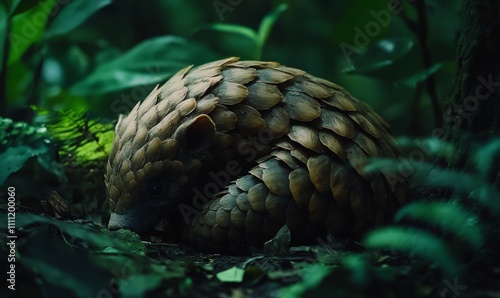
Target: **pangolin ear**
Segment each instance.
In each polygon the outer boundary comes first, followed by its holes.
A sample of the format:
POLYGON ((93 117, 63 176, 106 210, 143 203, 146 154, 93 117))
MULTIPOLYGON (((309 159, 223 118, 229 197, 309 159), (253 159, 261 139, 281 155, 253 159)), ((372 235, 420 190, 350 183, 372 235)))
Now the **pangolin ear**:
POLYGON ((215 135, 216 130, 215 125, 211 118, 206 115, 200 115, 185 124, 185 127, 181 128, 176 135, 177 140, 188 149, 192 150, 201 151, 209 148, 215 135))

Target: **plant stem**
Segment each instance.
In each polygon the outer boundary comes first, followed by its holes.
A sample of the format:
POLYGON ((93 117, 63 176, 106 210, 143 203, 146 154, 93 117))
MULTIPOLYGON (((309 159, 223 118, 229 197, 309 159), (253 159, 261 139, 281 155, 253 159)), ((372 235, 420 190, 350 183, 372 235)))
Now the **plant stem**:
POLYGON ((39 105, 41 103, 39 102, 42 76, 42 71, 44 62, 45 50, 45 44, 43 41, 36 45, 37 48, 36 53, 42 53, 37 62, 33 74, 33 78, 32 85, 28 99, 27 106, 35 105, 39 105))
MULTIPOLYGON (((418 15, 418 27, 417 34, 421 48, 423 65, 425 69, 429 69, 432 65, 432 61, 431 54, 427 45, 428 32, 427 15, 425 4, 425 0, 416 0, 415 3, 418 15)), ((425 81, 427 93, 429 94, 433 108, 434 112, 435 123, 436 127, 441 127, 443 118, 436 90, 435 75, 431 74, 425 81)))

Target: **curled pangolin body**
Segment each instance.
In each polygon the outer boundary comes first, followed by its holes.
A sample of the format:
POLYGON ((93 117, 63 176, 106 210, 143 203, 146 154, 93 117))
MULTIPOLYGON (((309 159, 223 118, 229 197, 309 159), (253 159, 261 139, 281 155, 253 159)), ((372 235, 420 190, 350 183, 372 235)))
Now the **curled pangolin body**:
POLYGON ((121 117, 116 127, 116 136, 109 159, 106 177, 107 192, 112 212, 109 228, 128 228, 143 234, 164 217, 180 230, 183 240, 200 250, 227 253, 241 253, 252 247, 260 247, 286 224, 291 231, 293 244, 305 244, 329 233, 339 237, 356 237, 374 225, 386 223, 405 201, 406 183, 380 173, 365 174, 362 169, 368 157, 395 157, 398 152, 388 131, 388 125, 369 107, 355 99, 341 87, 328 81, 314 77, 301 70, 282 66, 274 62, 246 61, 230 58, 196 67, 183 69, 162 86, 154 90, 125 117, 121 117))

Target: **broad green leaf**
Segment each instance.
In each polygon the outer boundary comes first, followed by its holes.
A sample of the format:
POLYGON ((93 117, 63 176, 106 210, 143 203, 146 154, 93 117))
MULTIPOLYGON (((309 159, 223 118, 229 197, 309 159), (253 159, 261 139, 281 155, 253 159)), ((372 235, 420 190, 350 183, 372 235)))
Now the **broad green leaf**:
POLYGON ((214 56, 211 52, 197 44, 189 42, 182 38, 174 36, 163 36, 146 40, 139 44, 120 56, 106 63, 100 65, 89 75, 82 80, 73 85, 70 90, 73 93, 81 95, 90 94, 103 94, 128 88, 158 83, 163 81, 182 68, 192 64, 196 64, 212 60, 214 56))
POLYGON ((401 251, 411 255, 415 255, 423 258, 430 262, 439 266, 447 276, 458 276, 460 269, 459 264, 448 249, 445 242, 439 238, 426 232, 412 228, 390 227, 376 230, 368 234, 363 242, 366 247, 373 249, 393 249, 401 251))
POLYGON ((226 270, 218 273, 216 275, 219 280, 223 282, 242 282, 244 276, 245 270, 242 269, 237 267, 233 267, 231 268, 226 270))
POLYGON ((362 51, 360 54, 353 57, 351 66, 345 69, 344 72, 352 74, 375 75, 377 71, 392 65, 410 52, 414 45, 414 43, 410 38, 389 38, 381 40, 375 44, 362 51))
POLYGON ((37 227, 29 237, 24 237, 22 242, 17 243, 20 257, 19 260, 23 267, 34 276, 44 285, 41 289, 40 295, 44 297, 79 297, 83 298, 94 297, 104 289, 108 288, 110 281, 114 276, 112 271, 101 266, 88 251, 80 247, 73 246, 55 236, 48 226, 37 227))
POLYGON ((288 4, 282 3, 270 13, 265 16, 261 22, 258 30, 257 37, 257 41, 259 53, 258 51, 256 59, 261 59, 262 49, 266 42, 274 25, 283 12, 288 9, 288 4))
POLYGON ((12 173, 16 172, 21 169, 26 161, 30 158, 44 153, 47 151, 47 147, 42 146, 35 148, 22 145, 18 146, 9 148, 4 152, 0 154, 0 185, 2 185, 12 173))
POLYGON ((406 218, 423 222, 450 232, 471 244, 476 249, 482 245, 483 241, 483 235, 481 227, 478 223, 477 218, 458 205, 450 202, 440 202, 420 201, 406 206, 397 212, 395 219, 396 221, 400 221, 406 218))
POLYGON ((437 63, 432 66, 417 73, 409 77, 400 80, 396 82, 395 83, 396 86, 400 85, 404 85, 410 87, 414 89, 420 84, 426 81, 427 79, 428 78, 434 74, 443 67, 443 63, 437 63))
POLYGON ((11 31, 9 35, 10 49, 8 61, 9 65, 19 60, 30 46, 40 40, 44 33, 48 19, 56 3, 56 0, 48 0, 43 2, 39 2, 40 4, 25 12, 17 15, 12 18, 12 24, 11 31))
POLYGON ((50 25, 45 34, 45 38, 50 38, 54 36, 64 34, 69 32, 73 30, 83 23, 91 16, 96 12, 107 5, 111 4, 112 0, 74 0, 63 7, 50 25))

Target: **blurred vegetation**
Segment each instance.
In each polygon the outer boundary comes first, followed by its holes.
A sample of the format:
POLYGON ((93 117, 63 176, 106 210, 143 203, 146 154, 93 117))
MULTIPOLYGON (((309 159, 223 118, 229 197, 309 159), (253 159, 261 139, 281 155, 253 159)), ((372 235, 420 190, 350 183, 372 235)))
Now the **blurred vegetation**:
MULTIPOLYGON (((368 234, 360 254, 327 246, 294 248, 284 256, 224 257, 199 254, 183 247, 145 246, 134 233, 110 232, 102 228, 108 217, 103 181, 104 165, 113 137, 113 127, 119 114, 126 113, 154 87, 185 66, 233 56, 249 59, 270 60, 301 69, 339 84, 380 113, 391 125, 402 145, 415 146, 415 137, 430 136, 435 128, 442 128, 442 114, 448 103, 455 71, 455 34, 463 1, 397 1, 375 0, 330 1, 160 0, 143 1, 81 0, 0 0, 0 183, 4 189, 14 184, 17 191, 17 290, 14 295, 3 287, 0 292, 15 297, 143 297, 151 295, 242 297, 246 295, 294 297, 344 295, 398 296, 407 295, 422 297, 441 294, 452 285, 466 283, 470 291, 473 283, 486 291, 499 286, 498 255, 491 251, 499 248, 498 219, 500 214, 497 172, 500 149, 498 141, 469 150, 466 170, 456 164, 458 150, 455 145, 433 139, 425 139, 426 156, 424 163, 410 159, 374 161, 366 170, 381 170, 401 175, 401 168, 412 168, 414 196, 423 200, 402 209, 396 216, 394 225, 368 234), (489 259, 490 267, 479 269, 489 259)), ((0 263, 7 269, 7 248, 3 245, 0 263)), ((1 213, 0 221, 7 222, 6 214, 1 213)), ((2 197, 2 207, 6 206, 6 197, 2 197)))

